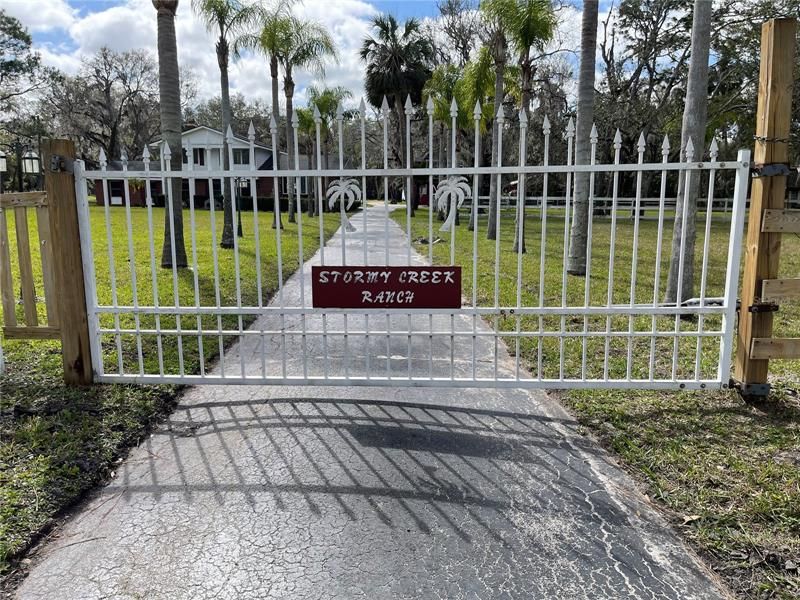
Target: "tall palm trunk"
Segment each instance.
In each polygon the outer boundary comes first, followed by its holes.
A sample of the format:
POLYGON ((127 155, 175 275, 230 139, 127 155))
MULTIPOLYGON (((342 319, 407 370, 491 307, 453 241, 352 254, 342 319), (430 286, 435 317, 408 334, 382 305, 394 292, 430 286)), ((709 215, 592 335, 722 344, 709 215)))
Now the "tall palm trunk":
MULTIPOLYGON (((682 125, 681 144, 681 160, 685 159, 687 142, 691 139, 695 149, 695 157, 702 156, 705 144, 708 92, 708 69, 712 4, 706 0, 695 0, 692 27, 691 55, 682 125)), ((685 173, 681 171, 679 183, 669 271, 665 296, 665 302, 676 302, 679 297, 683 301, 694 297, 694 266, 696 234, 697 200, 699 189, 699 174, 695 172, 686 191, 685 173), (683 273, 680 277, 682 238, 683 240, 683 273), (685 223, 683 217, 684 211, 686 215, 685 223)))
MULTIPOLYGON (((594 119, 594 90, 598 9, 598 0, 584 0, 582 17, 581 38, 581 52, 578 89, 578 98, 575 152, 575 165, 585 165, 590 162, 590 134, 594 119)), ((589 173, 578 171, 575 175, 574 200, 574 213, 570 236, 570 244, 567 270, 570 274, 584 276, 586 272, 586 263, 589 209, 589 173)))
MULTIPOLYGON (((503 34, 499 32, 495 41, 493 50, 495 70, 494 111, 492 122, 492 137, 491 142, 492 166, 496 167, 499 163, 498 146, 499 125, 496 116, 501 109, 504 97, 504 74, 506 66, 506 57, 507 43, 503 34)), ((497 176, 493 175, 490 178, 488 227, 487 225, 487 239, 496 240, 497 232, 497 176)))
MULTIPOLYGON (((273 55, 270 59, 271 93, 272 99, 272 116, 276 125, 275 135, 279 139, 272 145, 277 149, 278 155, 273 157, 273 161, 280 169, 280 146, 279 123, 279 67, 278 58, 273 55)), ((278 203, 280 202, 280 187, 273 191, 278 203)), ((273 219, 272 227, 276 229, 276 220, 273 219)), ((282 228, 282 221, 280 225, 282 228)))
MULTIPOLYGON (((308 189, 308 217, 314 217, 316 213, 317 193, 317 182, 315 177, 310 180, 311 189, 308 189)), ((314 171, 318 168, 316 162, 316 150, 314 142, 309 142, 310 152, 310 158, 309 163, 314 171)))
POLYGON ((172 221, 170 221, 170 209, 165 210, 164 244, 162 250, 161 266, 167 268, 183 268, 187 266, 182 217, 182 180, 180 176, 182 165, 180 89, 175 26, 175 15, 178 4, 178 0, 153 0, 153 5, 157 11, 157 42, 159 66, 160 118, 162 139, 169 145, 172 157, 171 166, 173 171, 177 171, 177 176, 170 179, 172 198, 172 221), (173 262, 173 247, 172 230, 174 230, 174 252, 175 258, 173 262))
MULTIPOLYGON (((287 169, 294 169, 294 151, 292 127, 293 105, 293 96, 295 85, 292 76, 291 64, 285 67, 284 90, 286 102, 287 164, 287 169)), ((296 221, 295 217, 294 194, 294 178, 287 178, 288 204, 288 221, 292 223, 296 221)))
MULTIPOLYGON (((229 59, 229 47, 226 38, 221 34, 216 45, 217 59, 220 72, 221 100, 222 123, 223 133, 222 162, 223 168, 226 172, 231 168, 227 135, 232 119, 230 102, 228 69, 229 59)), ((233 214, 234 210, 232 194, 230 188, 230 179, 226 177, 223 181, 223 212, 224 218, 221 247, 230 249, 234 247, 233 214)))

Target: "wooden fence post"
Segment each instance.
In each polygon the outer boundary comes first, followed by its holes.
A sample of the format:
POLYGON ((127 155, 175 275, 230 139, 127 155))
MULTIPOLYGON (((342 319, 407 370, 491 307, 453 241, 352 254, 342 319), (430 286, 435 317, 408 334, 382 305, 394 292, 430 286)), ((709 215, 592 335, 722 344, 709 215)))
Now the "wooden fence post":
MULTIPOLYGON (((754 353, 753 338, 770 338, 772 333, 774 307, 763 302, 762 281, 777 278, 781 242, 780 233, 763 227, 764 210, 783 210, 787 176, 764 173, 765 176, 755 178, 752 184, 738 332, 738 342, 734 374, 743 397, 764 397, 768 392, 767 380, 769 361, 761 352, 754 353)), ((756 168, 760 165, 778 165, 787 163, 791 111, 796 27, 796 19, 774 19, 763 24, 762 33, 755 147, 753 161, 756 168)))
POLYGON ((74 142, 67 140, 54 139, 42 141, 42 161, 49 205, 48 209, 50 229, 52 237, 55 285, 57 291, 59 324, 61 333, 64 382, 70 385, 89 385, 93 380, 88 323, 75 184, 72 166, 75 156, 74 142), (54 157, 58 157, 55 162, 61 165, 54 170, 52 165, 54 157))

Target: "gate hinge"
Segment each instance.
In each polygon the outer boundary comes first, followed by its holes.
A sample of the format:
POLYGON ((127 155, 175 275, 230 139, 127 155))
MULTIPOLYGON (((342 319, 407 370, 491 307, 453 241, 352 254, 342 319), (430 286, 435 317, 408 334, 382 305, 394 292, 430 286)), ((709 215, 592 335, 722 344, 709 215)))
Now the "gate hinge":
POLYGON ((788 176, 790 173, 790 168, 788 163, 773 163, 759 164, 755 163, 752 168, 754 176, 759 177, 788 176))
POLYGON ((760 302, 756 302, 748 307, 748 312, 753 313, 764 313, 777 312, 779 309, 779 305, 773 302, 768 302, 764 303, 760 302))
POLYGON ((60 155, 53 154, 50 158, 50 172, 59 172, 74 173, 74 160, 60 155))
POLYGON ((753 383, 744 383, 731 379, 729 382, 729 387, 736 390, 741 396, 746 398, 761 399, 767 398, 769 396, 771 389, 771 385, 768 383, 761 383, 757 384, 753 383))

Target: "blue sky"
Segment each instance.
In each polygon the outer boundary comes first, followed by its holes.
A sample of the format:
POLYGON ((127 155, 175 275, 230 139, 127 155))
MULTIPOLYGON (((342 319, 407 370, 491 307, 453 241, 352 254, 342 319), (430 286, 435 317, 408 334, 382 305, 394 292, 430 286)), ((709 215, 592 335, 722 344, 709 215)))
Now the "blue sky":
MULTIPOLYGON (((2 7, 28 27, 45 62, 68 73, 77 73, 82 60, 104 46, 120 51, 141 48, 155 50, 155 13, 150 0, 2 0, 2 7)), ((317 20, 330 31, 340 51, 340 62, 327 67, 325 83, 344 86, 352 90, 356 100, 363 94, 363 67, 357 55, 361 42, 370 32, 369 20, 375 15, 386 11, 402 19, 412 17, 435 19, 438 11, 434 0, 303 0, 295 10, 304 17, 317 20)), ((219 93, 219 78, 214 51, 214 39, 194 18, 191 11, 191 0, 181 0, 176 24, 180 62, 182 67, 192 72, 197 79, 199 97, 206 98, 219 93)), ((264 58, 251 54, 246 54, 231 66, 232 92, 240 92, 251 99, 260 98, 269 102, 269 84, 264 58)), ((573 8, 564 13, 566 20, 562 29, 570 36, 579 26, 579 12, 573 8)), ((298 103, 303 104, 305 90, 312 81, 310 74, 296 73, 298 103)))

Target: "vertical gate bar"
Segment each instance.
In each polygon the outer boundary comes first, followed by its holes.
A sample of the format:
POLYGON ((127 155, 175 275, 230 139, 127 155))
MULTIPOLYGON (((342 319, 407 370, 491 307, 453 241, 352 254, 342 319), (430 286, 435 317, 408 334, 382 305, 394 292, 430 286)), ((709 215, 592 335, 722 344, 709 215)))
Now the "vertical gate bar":
MULTIPOLYGON (((588 212, 589 216, 587 231, 586 266, 585 280, 584 307, 587 308, 591 305, 591 295, 590 291, 591 277, 592 241, 595 181, 595 171, 590 172, 589 185, 588 212)), ((588 327, 588 316, 584 316, 583 324, 582 355, 581 378, 586 379, 588 327)), ((590 162, 593 167, 596 163, 596 154, 598 138, 598 131, 594 123, 590 134, 591 154, 590 162)))
MULTIPOLYGON (((702 262, 699 304, 700 309, 704 307, 706 302, 707 272, 708 266, 708 259, 710 247, 711 221, 713 209, 713 205, 715 182, 715 169, 711 168, 709 172, 708 191, 706 209, 706 219, 704 231, 703 257, 702 262)), ((704 323, 705 315, 701 312, 698 317, 697 341, 695 363, 695 380, 700 380, 702 345, 702 335, 704 328, 704 323)), ((710 150, 710 160, 712 163, 716 162, 718 155, 718 148, 716 139, 712 139, 710 150)))
MULTIPOLYGON (((363 249, 363 256, 364 266, 368 266, 369 262, 368 257, 367 230, 368 226, 367 207, 367 180, 365 175, 362 175, 361 182, 362 200, 363 236, 364 240, 363 249)), ((361 168, 365 170, 366 166, 366 105, 362 96, 359 108, 361 150, 361 168)))
MULTIPOLYGON (((383 118, 383 169, 388 170, 388 131, 389 109, 387 98, 384 95, 382 103, 381 110, 383 118)), ((389 221, 388 184, 388 177, 384 176, 384 207, 385 211, 384 228, 385 266, 389 266, 389 221)), ((387 378, 391 380, 391 354, 390 350, 391 342, 390 335, 391 325, 391 321, 388 311, 385 316, 386 318, 386 366, 387 378)))
MULTIPOLYGON (((434 201, 434 195, 433 174, 430 173, 428 183, 428 251, 430 264, 433 265, 433 223, 434 201)), ((430 170, 434 168, 434 155, 433 151, 434 129, 434 102, 429 95, 426 108, 428 116, 428 144, 429 166, 430 170)))
MULTIPOLYGON (((429 263, 433 265, 433 221, 434 201, 433 174, 431 173, 428 178, 428 249, 429 263)), ((432 171, 434 167, 433 139, 434 135, 433 132, 434 104, 431 96, 429 95, 426 107, 428 118, 428 145, 429 167, 432 171)), ((429 321, 429 378, 433 379, 433 315, 430 313, 428 317, 429 321)))
POLYGON ((317 157, 316 164, 317 173, 315 177, 316 181, 318 205, 317 209, 318 215, 319 243, 321 261, 321 265, 325 266, 325 243, 323 210, 324 206, 323 189, 323 181, 320 173, 322 170, 321 137, 320 129, 321 123, 321 115, 317 106, 315 104, 313 115, 315 126, 316 156, 317 157))
MULTIPOLYGON (((249 180, 250 194, 252 201, 254 244, 255 243, 256 283, 257 289, 257 302, 259 307, 263 307, 263 282, 260 236, 260 221, 258 207, 258 179, 256 175, 255 128, 251 119, 248 129, 249 161, 249 168, 251 175, 249 180)), ((263 320, 259 318, 259 323, 262 333, 260 337, 261 343, 259 353, 260 357, 262 378, 266 376, 266 358, 265 354, 266 344, 263 320)), ((297 217, 300 221, 302 218, 302 212, 297 217)), ((302 256, 300 263, 302 273, 302 256)), ((291 142, 287 139, 287 145, 291 142)), ((300 247, 302 253, 302 241, 300 247)), ((301 285, 301 297, 303 289, 301 285)), ((289 198, 289 203, 293 199, 289 198)))
MULTIPOLYGON (((341 101, 337 105, 336 113, 337 129, 337 138, 339 158, 339 170, 344 169, 344 161, 343 128, 344 110, 341 101)), ((347 265, 346 255, 347 237, 346 238, 347 230, 346 224, 348 223, 345 204, 345 195, 339 196, 339 203, 342 241, 341 247, 342 267, 347 265)), ((341 177, 342 183, 344 185, 344 177, 341 177)))
MULTIPOLYGON (((499 307, 499 279, 500 257, 500 235, 502 192, 502 175, 499 171, 497 174, 496 222, 495 235, 495 267, 494 290, 494 307, 497 311, 499 307)), ((504 114, 502 103, 498 110, 496 117, 498 132, 498 144, 497 167, 502 167, 502 149, 504 114)), ((494 346, 493 377, 497 380, 498 369, 499 317, 495 314, 494 321, 494 346)))
MULTIPOLYGON (((99 159, 101 170, 104 174, 101 179, 101 184, 104 197, 104 214, 107 243, 107 251, 109 258, 109 269, 112 297, 112 303, 115 309, 119 306, 118 300, 117 287, 116 271, 113 246, 113 237, 111 227, 110 210, 109 206, 111 201, 107 177, 107 159, 104 150, 101 148, 99 159)), ((124 374, 121 338, 119 332, 120 326, 119 313, 115 311, 114 316, 114 322, 116 331, 115 340, 117 351, 117 355, 118 371, 120 375, 124 374)))
POLYGON ((258 308, 263 306, 262 278, 262 267, 260 249, 261 249, 258 204, 257 179, 255 174, 256 170, 255 137, 256 132, 252 121, 250 121, 248 132, 249 154, 249 168, 251 175, 249 180, 250 188, 250 193, 253 204, 252 208, 253 216, 253 230, 255 246, 256 279, 258 308))
MULTIPOLYGON (((451 104, 451 110, 450 114, 451 118, 451 142, 450 146, 451 150, 450 164, 453 169, 458 168, 457 151, 456 147, 457 137, 457 130, 458 106, 454 97, 451 104)), ((457 219, 454 219, 450 232, 450 266, 455 265, 455 251, 456 223, 457 219)), ((458 213, 458 203, 456 197, 451 196, 452 208, 453 212, 458 213)))
MULTIPOLYGON (((544 295, 545 279, 545 265, 547 237, 548 186, 549 182, 548 171, 544 171, 542 186, 543 191, 541 209, 540 261, 539 286, 539 304, 540 308, 544 306, 545 299, 544 295)), ((538 378, 542 380, 543 372, 543 341, 542 334, 544 330, 542 315, 540 315, 538 320, 539 332, 540 335, 537 341, 537 368, 538 378)), ((544 139, 543 158, 543 166, 549 166, 549 157, 550 137, 551 129, 549 120, 545 114, 543 121, 542 131, 544 139)), ((524 174, 522 180, 524 183, 524 174)))
MULTIPOLYGON (((659 211, 657 233, 655 266, 653 300, 653 308, 657 307, 659 303, 661 264, 662 260, 663 230, 665 211, 666 190, 667 178, 667 170, 661 170, 661 179, 659 201, 659 211)), ((651 341, 649 367, 649 380, 653 382, 655 375, 655 362, 657 318, 654 314, 651 321, 651 341)), ((662 164, 666 165, 668 161, 668 157, 670 146, 668 137, 665 134, 662 144, 662 164)))
MULTIPOLYGON (((175 239, 174 215, 172 181, 173 177, 172 170, 172 159, 170 147, 165 141, 162 156, 164 160, 167 173, 166 184, 167 211, 169 224, 170 240, 170 248, 172 263, 173 285, 173 292, 174 308, 180 308, 180 303, 177 270, 175 239)), ((185 372, 183 350, 181 315, 176 313, 176 325, 178 344, 179 375, 183 376, 185 372)))
MULTIPOLYGON (((305 275, 303 235, 303 214, 301 198, 301 177, 297 175, 295 186, 297 206, 296 210, 298 233, 298 253, 300 281, 300 302, 302 308, 306 309, 305 286, 305 275)), ((291 122, 296 172, 300 170, 299 147, 299 119, 297 111, 293 111, 291 122)), ((303 377, 308 378, 308 370, 307 366, 308 360, 307 337, 307 323, 305 310, 301 315, 301 327, 302 335, 301 339, 303 359, 303 377)), ((262 374, 266 377, 265 362, 265 339, 262 334, 261 358, 262 362, 262 374)))
POLYGON ((81 160, 76 160, 74 164, 74 179, 76 188, 77 212, 80 237, 84 284, 92 368, 96 376, 102 376, 104 372, 104 366, 100 347, 99 332, 99 316, 97 310, 98 303, 97 294, 97 283, 94 265, 94 255, 88 197, 87 181, 85 175, 85 163, 81 160))
MULTIPOLYGON (((411 267, 412 245, 411 213, 413 208, 412 191, 412 178, 409 172, 406 178, 406 206, 407 242, 408 246, 407 251, 407 264, 411 267)), ((411 157, 411 120, 414 110, 409 93, 406 99, 404 110, 405 124, 405 146, 406 154, 405 159, 406 165, 409 170, 413 168, 411 157)))
MULTIPOLYGON (((233 226, 233 235, 234 267, 236 302, 237 308, 242 308, 240 259, 239 252, 239 223, 237 217, 241 214, 239 205, 240 199, 237 194, 238 178, 233 177, 234 160, 233 143, 235 139, 230 124, 226 133, 230 171, 225 175, 228 175, 231 213, 231 219, 233 226)), ((241 312, 237 316, 238 335, 237 340, 239 348, 240 375, 243 379, 246 374, 243 347, 243 322, 241 312)), ((279 232, 280 226, 280 221, 276 221, 279 232)), ((278 262, 280 266, 280 256, 278 262)))
MULTIPOLYGON (((213 180, 210 176, 208 182, 210 198, 210 217, 212 241, 211 239, 215 301, 216 308, 221 308, 221 298, 217 243, 216 224, 216 198, 214 197, 213 180)), ((225 366, 224 343, 222 332, 222 317, 219 313, 217 316, 218 347, 220 366, 220 374, 221 378, 225 379, 225 366)), ((211 147, 206 146, 204 150, 207 158, 206 162, 208 171, 212 171, 211 158, 211 147)), ((224 149, 221 145, 219 148, 219 165, 221 168, 224 163, 223 153, 224 149)), ((224 187, 221 183, 221 190, 224 194, 224 187)))
MULTIPOLYGON (((344 113, 341 101, 338 104, 336 113, 337 127, 337 135, 339 159, 339 168, 341 171, 344 167, 343 121, 344 113)), ((346 242, 347 227, 349 223, 346 213, 345 206, 346 199, 343 193, 339 198, 341 222, 342 250, 342 266, 347 265, 346 252, 347 240, 346 242)), ((348 328, 348 316, 346 312, 343 316, 344 337, 344 371, 345 379, 349 381, 349 351, 348 328)), ((344 185, 344 177, 341 177, 343 187, 344 185)))
MULTIPOLYGON (((389 109, 387 98, 384 96, 381 110, 383 117, 383 166, 384 170, 388 170, 388 131, 389 109)), ((385 265, 389 266, 389 225, 388 221, 389 213, 388 177, 384 175, 384 205, 386 218, 384 224, 385 265)), ((387 322, 387 332, 388 330, 388 320, 387 322)))
MULTIPOLYGON (((457 126, 458 112, 459 108, 454 96, 451 103, 451 164, 452 168, 457 168, 457 126)), ((455 314, 451 312, 450 317, 451 334, 450 337, 450 379, 454 380, 455 342, 455 314)), ((451 226, 450 237, 450 266, 455 265, 455 253, 456 223, 457 219, 454 219, 451 226)), ((459 208, 457 198, 451 196, 452 207, 457 218, 459 208)))
POLYGON ((729 379, 734 341, 734 332, 736 321, 737 301, 737 295, 742 242, 747 199, 749 172, 751 155, 749 150, 739 150, 737 157, 738 166, 736 172, 731 219, 726 280, 722 329, 723 335, 720 350, 720 354, 718 378, 724 387, 729 379))
MULTIPOLYGON (((607 307, 610 309, 613 303, 614 283, 614 274, 616 243, 617 213, 619 182, 619 172, 616 168, 620 163, 620 154, 622 142, 620 130, 617 128, 613 142, 614 150, 614 164, 615 168, 612 178, 612 207, 610 243, 609 252, 609 268, 607 294, 607 307)), ((609 364, 611 321, 611 313, 606 315, 606 328, 604 344, 603 379, 608 382, 609 372, 609 364)))
POLYGON ((282 255, 282 220, 280 204, 279 175, 278 129, 278 124, 273 115, 270 121, 270 132, 272 140, 273 156, 274 192, 275 196, 274 209, 274 220, 276 235, 277 267, 278 281, 278 294, 280 311, 281 343, 281 366, 283 379, 287 378, 287 368, 285 322, 285 315, 283 311, 285 307, 282 255))
POLYGON ((137 359, 139 371, 139 375, 144 375, 144 365, 142 349, 141 329, 140 322, 136 269, 135 262, 135 254, 133 240, 133 233, 130 202, 130 180, 128 176, 128 159, 127 154, 123 151, 121 158, 122 162, 124 193, 126 228, 130 272, 131 276, 132 304, 134 311, 134 325, 136 333, 136 337, 137 359))
MULTIPOLYGON (((199 271, 197 251, 195 207, 196 183, 194 169, 194 149, 191 142, 187 142, 187 162, 189 193, 190 231, 190 236, 192 252, 192 265, 195 307, 200 308, 199 271)), ((196 317, 196 324, 198 332, 198 353, 200 373, 201 377, 205 377, 205 361, 202 330, 203 330, 202 318, 199 313, 196 317)))
MULTIPOLYGON (((638 254, 641 198, 643 173, 639 169, 636 176, 636 183, 634 209, 635 213, 634 218, 634 229, 632 245, 632 260, 630 294, 630 306, 634 307, 636 296, 636 292, 638 264, 638 254)), ((633 334, 634 318, 632 314, 628 318, 627 359, 626 364, 626 379, 630 382, 632 375, 633 347, 633 334)), ((637 144, 637 154, 638 152, 637 164, 642 165, 644 160, 644 154, 646 147, 645 139, 643 133, 640 134, 637 144)))
MULTIPOLYGON (((317 106, 315 105, 313 114, 315 125, 315 131, 317 162, 316 160, 317 169, 316 182, 318 194, 318 208, 317 206, 319 233, 320 265, 325 266, 325 247, 324 224, 323 214, 324 214, 323 182, 320 173, 322 169, 321 142, 320 125, 321 127, 321 115, 317 106)), ((328 373, 327 328, 327 314, 323 311, 322 315, 323 335, 322 333, 323 350, 323 376, 327 379, 328 373)))
MULTIPOLYGON (((561 307, 566 309, 567 303, 567 269, 569 245, 570 219, 570 206, 572 179, 572 172, 567 170, 565 186, 565 203, 564 226, 563 253, 561 307)), ((560 320, 559 353, 559 379, 564 380, 564 343, 566 328, 566 315, 562 314, 560 320)), ((575 128, 573 120, 571 116, 566 127, 567 149, 567 158, 566 163, 568 167, 572 164, 573 154, 573 145, 575 133, 575 128)))
MULTIPOLYGON (((683 304, 683 289, 686 246, 688 207, 690 200, 689 193, 693 172, 691 168, 686 168, 684 186, 684 194, 681 221, 682 225, 681 230, 679 259, 676 306, 679 307, 683 304)), ((679 335, 681 328, 681 315, 676 312, 675 319, 675 335, 673 341, 673 349, 672 380, 676 379, 679 354, 679 335)), ((692 162, 694 158, 694 148, 692 139, 689 136, 685 149, 685 159, 686 163, 692 162)))
MULTIPOLYGON (((480 104, 477 100, 473 111, 474 129, 474 151, 473 164, 476 171, 473 175, 472 187, 473 237, 472 296, 472 307, 477 308, 477 288, 479 209, 479 198, 480 188, 477 170, 480 166, 480 127, 482 112, 480 104)), ((472 314, 472 380, 476 379, 476 370, 477 314, 472 314)))
POLYGON ((156 310, 154 315, 155 323, 157 352, 159 369, 159 375, 164 375, 163 346, 161 331, 161 321, 159 309, 160 303, 155 253, 152 207, 152 194, 150 172, 150 151, 146 144, 142 155, 144 164, 145 180, 146 207, 148 226, 148 240, 151 269, 151 283, 153 298, 153 305, 156 310))
MULTIPOLYGON (((364 266, 368 266, 369 262, 368 257, 368 236, 367 232, 368 228, 367 201, 367 183, 366 176, 362 175, 361 183, 362 197, 362 203, 363 231, 362 235, 363 239, 363 256, 364 266)), ((366 105, 362 96, 359 108, 360 126, 361 158, 361 168, 366 170, 366 105)), ((370 379, 370 336, 369 331, 370 327, 369 314, 365 314, 365 369, 366 379, 370 379)))
MULTIPOLYGON (((517 238, 517 269, 516 292, 516 306, 518 310, 521 306, 522 296, 522 259, 524 244, 524 223, 526 195, 524 185, 524 174, 520 172, 517 175, 517 208, 516 212, 517 238)), ((527 120, 526 107, 522 107, 519 112, 519 132, 518 163, 520 167, 526 167, 527 133, 527 120)), ((515 343, 515 377, 518 382, 520 375, 520 336, 521 318, 518 313, 515 317, 515 328, 516 332, 515 343)), ((541 379, 541 371, 537 376, 541 379)))

